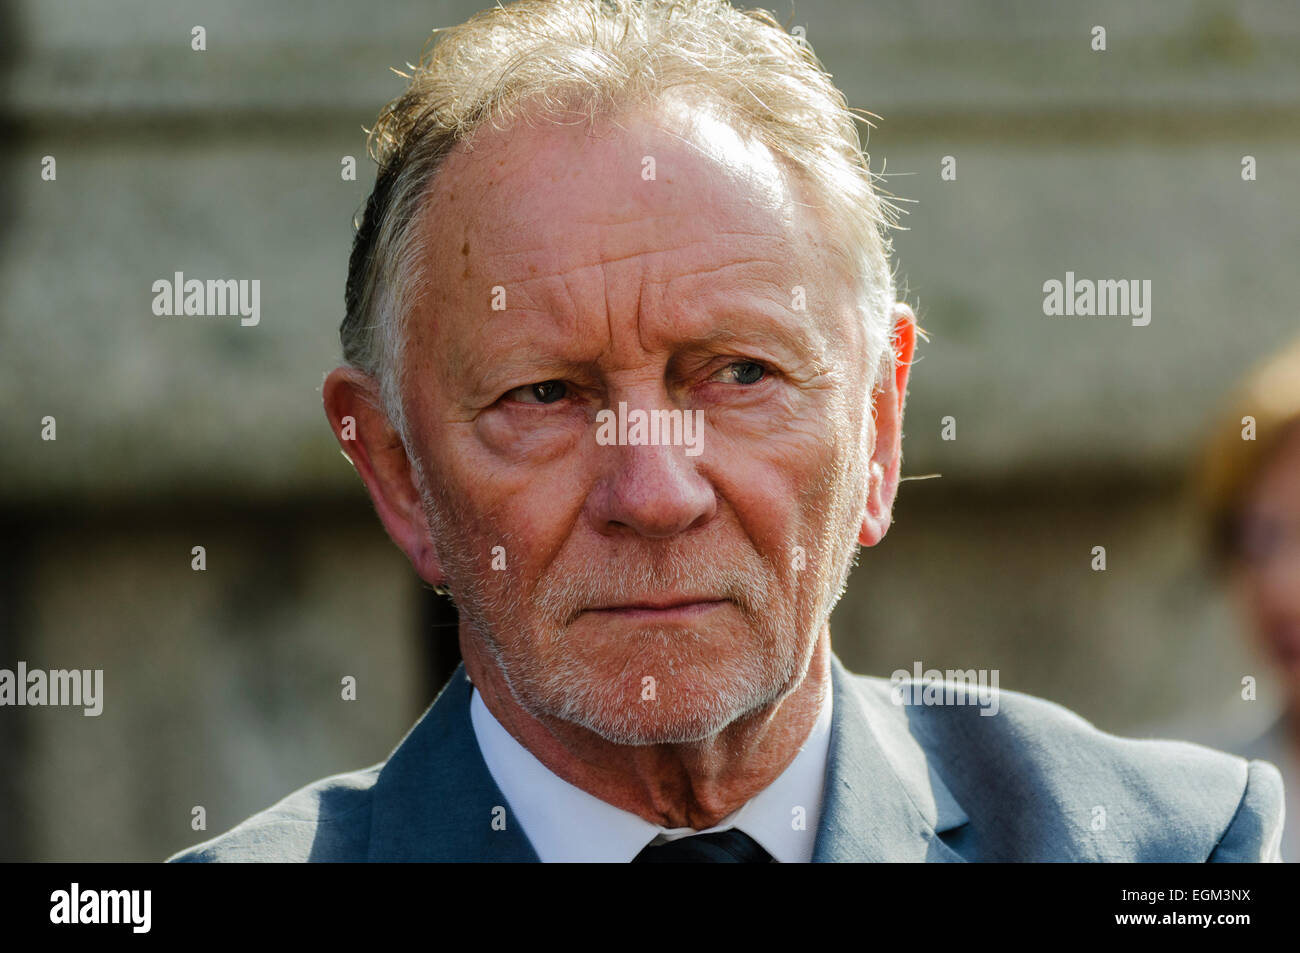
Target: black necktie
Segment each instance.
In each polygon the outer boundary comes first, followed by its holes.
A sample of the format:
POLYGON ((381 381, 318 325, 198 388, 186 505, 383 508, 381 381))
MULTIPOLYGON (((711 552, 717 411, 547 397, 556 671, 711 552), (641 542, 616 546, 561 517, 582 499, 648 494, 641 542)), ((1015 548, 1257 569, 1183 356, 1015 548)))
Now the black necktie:
POLYGON ((633 863, 762 863, 771 862, 771 855, 753 839, 739 830, 733 828, 725 831, 687 836, 664 844, 647 846, 634 858, 633 863))

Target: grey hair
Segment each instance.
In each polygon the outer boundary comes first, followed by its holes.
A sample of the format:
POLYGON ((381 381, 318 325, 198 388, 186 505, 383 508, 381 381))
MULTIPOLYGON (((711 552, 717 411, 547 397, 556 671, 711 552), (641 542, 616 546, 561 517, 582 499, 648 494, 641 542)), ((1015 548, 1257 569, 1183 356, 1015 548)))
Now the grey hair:
POLYGON ((893 367, 890 315, 894 296, 889 229, 897 224, 898 209, 885 196, 861 146, 855 116, 805 40, 788 34, 767 10, 736 10, 725 0, 522 0, 480 12, 459 26, 436 30, 418 65, 410 65, 408 90, 384 108, 369 133, 368 152, 380 167, 352 248, 340 336, 344 362, 376 380, 384 412, 410 447, 402 393, 402 345, 408 313, 427 286, 420 213, 444 158, 484 124, 503 130, 518 120, 578 111, 594 120, 631 106, 656 103, 681 88, 704 94, 740 132, 754 136, 811 185, 828 229, 831 249, 845 273, 853 276, 869 351, 875 357, 870 386, 893 367))

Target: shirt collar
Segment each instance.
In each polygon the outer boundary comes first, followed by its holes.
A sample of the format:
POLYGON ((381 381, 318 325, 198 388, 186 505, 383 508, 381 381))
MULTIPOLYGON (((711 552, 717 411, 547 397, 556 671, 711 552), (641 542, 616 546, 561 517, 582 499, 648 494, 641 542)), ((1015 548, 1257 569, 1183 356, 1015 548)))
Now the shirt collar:
POLYGON ((819 825, 832 719, 833 695, 828 686, 815 725, 793 761, 771 784, 714 827, 701 831, 685 828, 667 829, 608 803, 571 784, 549 770, 496 720, 474 688, 470 705, 471 722, 480 751, 492 777, 510 805, 511 812, 543 862, 629 862, 650 842, 661 843, 696 834, 737 828, 757 841, 777 862, 810 862, 819 825))

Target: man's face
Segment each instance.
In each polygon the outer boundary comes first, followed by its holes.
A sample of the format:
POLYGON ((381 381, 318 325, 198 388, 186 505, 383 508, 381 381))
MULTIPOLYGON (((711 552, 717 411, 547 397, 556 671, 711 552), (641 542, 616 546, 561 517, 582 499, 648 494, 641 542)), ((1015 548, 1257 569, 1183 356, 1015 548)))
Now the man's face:
POLYGON ((835 269, 819 219, 800 204, 808 196, 768 152, 705 114, 676 108, 655 114, 626 115, 589 138, 584 124, 518 126, 507 133, 487 132, 448 158, 426 210, 430 290, 416 308, 407 337, 405 403, 425 508, 440 563, 470 633, 494 659, 525 711, 580 724, 615 744, 699 741, 793 689, 807 668, 818 636, 847 575, 863 513, 872 428, 866 347, 849 281, 835 269), (597 440, 599 410, 702 412, 698 446, 612 445, 597 440))

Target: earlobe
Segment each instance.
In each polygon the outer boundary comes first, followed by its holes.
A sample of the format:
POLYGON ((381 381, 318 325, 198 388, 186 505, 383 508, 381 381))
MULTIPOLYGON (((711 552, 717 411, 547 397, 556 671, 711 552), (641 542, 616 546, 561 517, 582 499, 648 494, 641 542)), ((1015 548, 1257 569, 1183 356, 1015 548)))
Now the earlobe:
POLYGON ((891 522, 890 510, 888 506, 881 508, 881 503, 884 479, 884 471, 880 464, 873 460, 869 466, 867 511, 858 534, 858 542, 864 546, 874 546, 883 538, 891 522))

